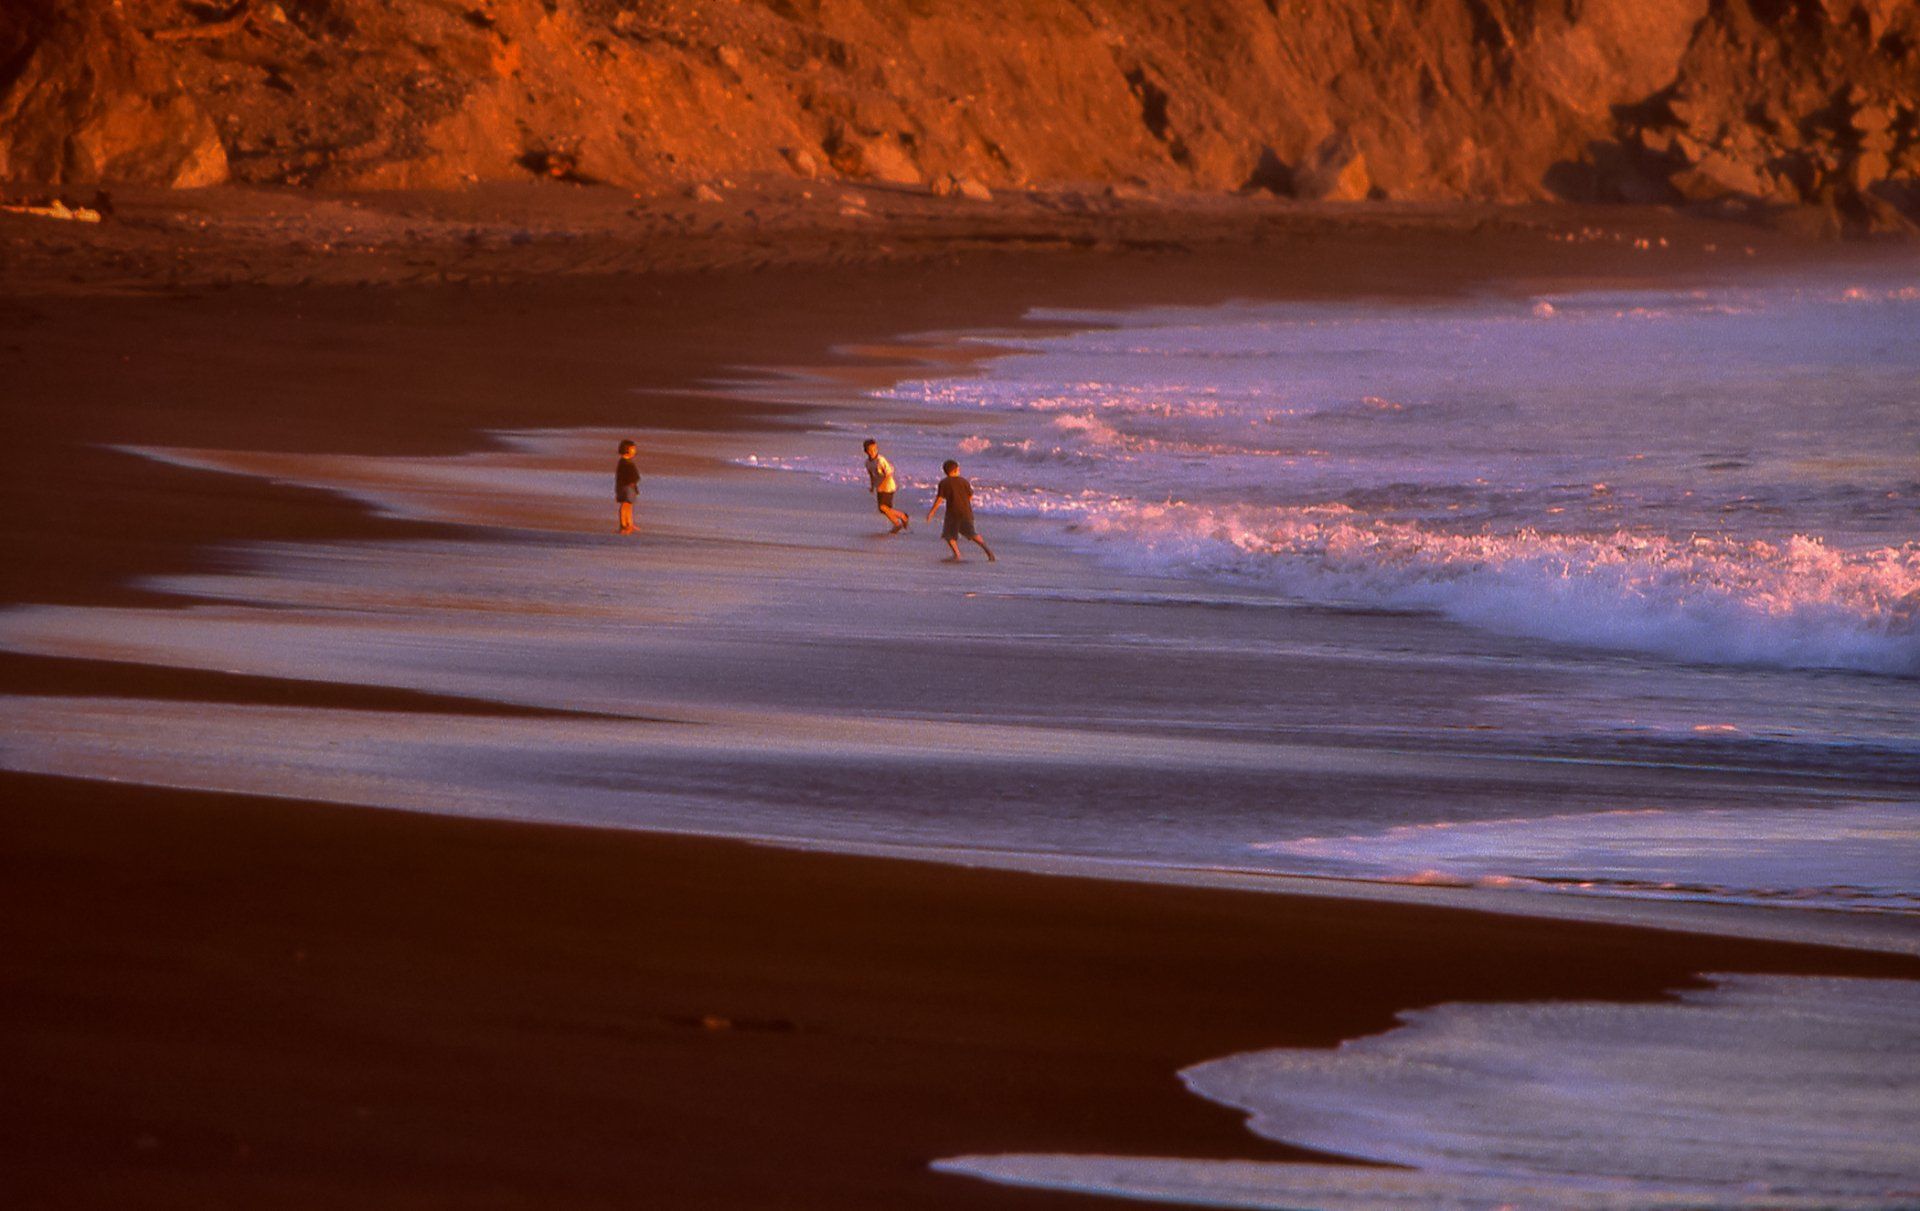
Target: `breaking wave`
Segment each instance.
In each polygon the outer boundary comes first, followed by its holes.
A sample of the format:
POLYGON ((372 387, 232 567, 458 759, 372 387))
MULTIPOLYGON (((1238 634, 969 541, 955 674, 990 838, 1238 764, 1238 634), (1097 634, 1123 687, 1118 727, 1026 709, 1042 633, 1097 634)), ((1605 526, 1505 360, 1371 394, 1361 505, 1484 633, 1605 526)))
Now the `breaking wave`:
POLYGON ((1920 676, 1920 542, 1849 553, 1804 535, 1778 542, 1717 537, 1672 538, 1631 534, 1561 535, 1526 529, 1511 533, 1454 534, 1429 525, 1367 517, 1342 506, 1248 509, 1114 503, 1087 511, 1072 533, 1096 540, 1105 556, 1137 572, 1208 575, 1257 582, 1300 600, 1319 604, 1436 612, 1453 620, 1512 635, 1717 664, 1848 670, 1903 676, 1920 676))

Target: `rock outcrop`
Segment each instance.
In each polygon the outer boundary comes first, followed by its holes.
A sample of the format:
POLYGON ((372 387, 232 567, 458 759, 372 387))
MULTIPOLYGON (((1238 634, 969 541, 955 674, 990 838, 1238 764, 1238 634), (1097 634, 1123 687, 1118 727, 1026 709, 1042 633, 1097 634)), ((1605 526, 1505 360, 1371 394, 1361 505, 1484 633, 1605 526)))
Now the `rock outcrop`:
POLYGON ((181 82, 173 56, 155 50, 147 38, 127 22, 117 6, 105 4, 64 4, 54 0, 16 0, 0 13, 0 178, 58 184, 124 180, 187 187, 215 184, 228 178, 228 165, 223 143, 213 120, 181 82))
POLYGON ((1816 213, 1785 216, 1787 222, 1813 228, 1911 231, 1916 208, 1915 182, 1920 173, 1920 5, 1908 0, 1818 0, 1768 5, 1740 0, 1720 5, 1716 20, 1700 28, 1671 83, 1624 112, 1613 144, 1597 154, 1596 191, 1602 197, 1666 196, 1739 208, 1807 207, 1816 213))
POLYGON ((1257 187, 1331 200, 1599 198, 1763 207, 1816 206, 1855 226, 1891 226, 1915 215, 1915 109, 1920 100, 1920 4, 1913 0, 920 0, 682 0, 676 5, 594 0, 15 0, 0 10, 0 175, 55 184, 120 179, 188 185, 222 178, 340 188, 438 187, 538 173, 658 192, 743 173, 831 175, 911 186, 965 179, 991 189, 1108 183, 1209 190, 1257 187))
POLYGON ((1351 138, 1343 132, 1337 132, 1326 139, 1292 170, 1290 176, 1293 194, 1306 199, 1350 202, 1364 200, 1369 196, 1372 185, 1364 157, 1351 138))

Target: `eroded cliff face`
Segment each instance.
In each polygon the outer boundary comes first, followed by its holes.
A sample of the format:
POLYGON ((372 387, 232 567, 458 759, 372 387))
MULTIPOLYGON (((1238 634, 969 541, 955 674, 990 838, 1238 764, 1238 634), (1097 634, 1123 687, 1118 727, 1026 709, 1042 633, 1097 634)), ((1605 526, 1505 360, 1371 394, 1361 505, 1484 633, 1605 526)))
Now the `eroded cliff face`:
POLYGON ((1746 200, 1803 207, 1787 218, 1813 231, 1832 231, 1841 224, 1910 231, 1909 220, 1920 217, 1920 120, 1920 5, 1910 0, 1777 0, 1770 4, 1727 6, 1693 38, 1674 82, 1646 102, 1622 112, 1615 144, 1590 158, 1603 170, 1595 174, 1600 195, 1705 201, 1746 200))
POLYGON ((1556 197, 1816 204, 1831 220, 1895 226, 1914 213, 1916 106, 1920 106, 1920 3, 1915 0, 757 0, 15 0, 0 12, 0 175, 58 183, 121 179, 187 185, 222 179, 345 187, 445 187, 536 172, 606 180, 641 190, 675 188, 736 173, 830 174, 911 184, 966 179, 994 187, 1112 182, 1214 190, 1261 187, 1308 197, 1525 200, 1556 197))
POLYGON ((123 180, 187 187, 217 183, 227 178, 228 167, 220 134, 209 115, 188 92, 167 56, 156 52, 112 7, 80 5, 69 7, 24 2, 0 11, 0 179, 25 179, 59 184, 123 180))

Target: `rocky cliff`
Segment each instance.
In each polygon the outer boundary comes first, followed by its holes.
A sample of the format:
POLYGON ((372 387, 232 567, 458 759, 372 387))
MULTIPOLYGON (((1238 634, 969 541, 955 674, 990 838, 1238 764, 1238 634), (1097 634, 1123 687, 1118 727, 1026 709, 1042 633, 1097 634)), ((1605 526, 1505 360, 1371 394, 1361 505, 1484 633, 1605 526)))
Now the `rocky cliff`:
POLYGON ((675 189, 730 175, 781 173, 989 187, 1129 182, 1155 188, 1268 190, 1310 198, 1663 200, 1792 212, 1813 229, 1906 227, 1919 214, 1920 0, 387 0, 10 0, 0 11, 0 178, 56 184, 122 180, 190 186, 228 179, 339 188, 440 187, 537 174, 609 181, 641 191, 675 189))

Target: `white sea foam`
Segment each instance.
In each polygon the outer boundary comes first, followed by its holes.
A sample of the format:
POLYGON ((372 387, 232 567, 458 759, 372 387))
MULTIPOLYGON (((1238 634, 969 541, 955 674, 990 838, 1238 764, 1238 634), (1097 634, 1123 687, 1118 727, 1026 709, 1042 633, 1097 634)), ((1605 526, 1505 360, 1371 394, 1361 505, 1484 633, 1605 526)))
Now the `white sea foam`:
POLYGON ((1232 1056, 1196 1066, 1181 1074, 1196 1094, 1245 1111, 1258 1135, 1334 1154, 1407 1168, 1387 1170, 1321 1165, 1036 1154, 964 1157, 938 1162, 935 1168, 1016 1184, 1212 1206, 1342 1211, 1396 1207, 1469 1211, 1538 1206, 1584 1211, 1668 1208, 1911 1208, 1920 1204, 1920 1157, 1911 1136, 1920 1095, 1920 982, 1744 976, 1715 976, 1712 988, 1683 992, 1673 1004, 1451 1004, 1404 1015, 1400 1027, 1332 1050, 1277 1050, 1232 1056))
POLYGON ((1642 809, 1535 818, 1408 825, 1370 834, 1265 842, 1253 847, 1288 873, 1463 886, 1496 886, 1634 896, 1920 914, 1920 803, 1855 803, 1816 808, 1668 810, 1642 809))
POLYGON ((1504 534, 1452 533, 1431 524, 1379 519, 1340 506, 1249 508, 1113 503, 1080 516, 1075 532, 1095 537, 1110 560, 1154 574, 1200 573, 1265 583, 1296 599, 1324 604, 1436 611, 1458 621, 1534 638, 1716 663, 1856 670, 1906 676, 1920 675, 1920 543, 1847 552, 1798 534, 1782 542, 1701 537, 1678 539, 1625 532, 1567 535, 1524 529, 1504 534))

